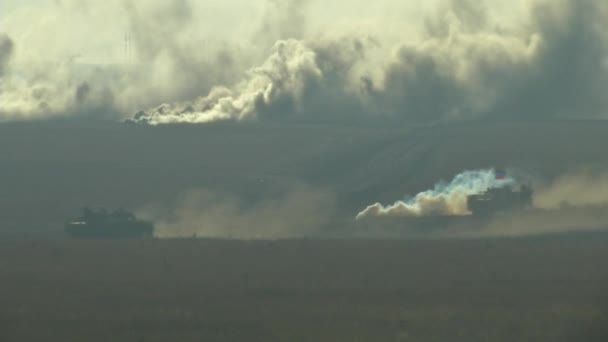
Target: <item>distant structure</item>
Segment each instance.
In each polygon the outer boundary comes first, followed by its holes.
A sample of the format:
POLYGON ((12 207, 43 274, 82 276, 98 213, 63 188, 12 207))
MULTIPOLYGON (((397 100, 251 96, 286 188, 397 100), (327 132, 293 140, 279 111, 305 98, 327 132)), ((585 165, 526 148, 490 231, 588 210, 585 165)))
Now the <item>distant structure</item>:
POLYGON ((523 211, 532 207, 533 190, 529 185, 522 185, 517 191, 510 187, 494 188, 488 189, 485 193, 470 195, 467 198, 467 205, 470 212, 475 216, 487 216, 502 212, 523 211))
POLYGON ((71 237, 88 238, 144 238, 153 236, 154 227, 153 223, 137 219, 135 215, 123 209, 119 209, 112 212, 102 209, 96 211, 88 208, 84 208, 82 216, 79 217, 66 223, 65 228, 66 233, 71 237))

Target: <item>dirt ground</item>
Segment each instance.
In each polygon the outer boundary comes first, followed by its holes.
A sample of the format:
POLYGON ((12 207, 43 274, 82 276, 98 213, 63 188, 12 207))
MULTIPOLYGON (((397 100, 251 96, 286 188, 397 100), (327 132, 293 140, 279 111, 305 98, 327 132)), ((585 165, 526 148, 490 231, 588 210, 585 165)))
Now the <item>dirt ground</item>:
POLYGON ((117 241, 45 240, 2 240, 0 244, 0 340, 5 341, 605 341, 608 336, 608 268, 604 267, 608 254, 608 238, 604 235, 559 238, 495 239, 457 241, 302 240, 242 242, 213 240, 145 240, 117 241))

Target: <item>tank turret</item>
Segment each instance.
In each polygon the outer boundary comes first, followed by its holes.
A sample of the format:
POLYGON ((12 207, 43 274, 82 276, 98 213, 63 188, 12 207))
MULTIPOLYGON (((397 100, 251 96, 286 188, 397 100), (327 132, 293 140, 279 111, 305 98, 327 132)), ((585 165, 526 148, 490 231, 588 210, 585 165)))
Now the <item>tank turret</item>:
POLYGON ((134 214, 123 209, 119 209, 109 213, 106 209, 94 210, 84 207, 83 214, 79 217, 66 223, 65 228, 67 234, 72 237, 93 238, 137 238, 152 237, 154 229, 153 223, 148 221, 137 219, 134 214))

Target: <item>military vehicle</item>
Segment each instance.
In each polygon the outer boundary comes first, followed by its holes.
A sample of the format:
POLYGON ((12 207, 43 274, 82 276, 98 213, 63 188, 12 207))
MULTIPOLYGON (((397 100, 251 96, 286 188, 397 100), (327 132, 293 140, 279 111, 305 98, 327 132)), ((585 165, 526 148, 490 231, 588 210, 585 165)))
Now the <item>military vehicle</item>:
POLYGON ((472 215, 477 217, 488 216, 499 213, 510 212, 515 212, 525 210, 532 208, 532 200, 533 192, 530 186, 523 185, 517 190, 510 187, 492 188, 483 193, 470 195, 467 198, 467 206, 472 215))
POLYGON ((106 209, 92 210, 88 208, 84 208, 82 216, 79 217, 66 223, 65 228, 66 233, 71 237, 86 238, 144 238, 153 236, 154 226, 152 222, 137 219, 135 215, 123 209, 119 209, 109 213, 106 209))
POLYGON ((465 230, 470 231, 481 229, 490 223, 498 223, 509 224, 515 219, 523 217, 531 217, 545 215, 545 211, 534 210, 532 205, 533 197, 533 189, 527 185, 520 186, 508 186, 491 188, 482 193, 467 196, 467 208, 470 213, 466 215, 434 215, 410 217, 396 216, 375 216, 356 221, 350 232, 361 237, 405 237, 410 238, 436 236, 443 236, 452 232, 465 230))

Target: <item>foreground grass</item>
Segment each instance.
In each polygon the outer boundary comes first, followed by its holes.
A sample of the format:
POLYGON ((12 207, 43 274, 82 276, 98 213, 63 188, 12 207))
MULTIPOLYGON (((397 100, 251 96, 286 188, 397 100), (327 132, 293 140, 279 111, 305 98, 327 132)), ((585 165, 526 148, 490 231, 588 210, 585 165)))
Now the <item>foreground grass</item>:
POLYGON ((317 241, 238 242, 198 240, 148 241, 6 240, 0 243, 0 339, 4 341, 492 341, 605 341, 608 335, 608 304, 605 290, 608 283, 608 270, 604 265, 608 252, 605 238, 587 237, 572 239, 497 240, 412 242, 400 241, 317 241))

